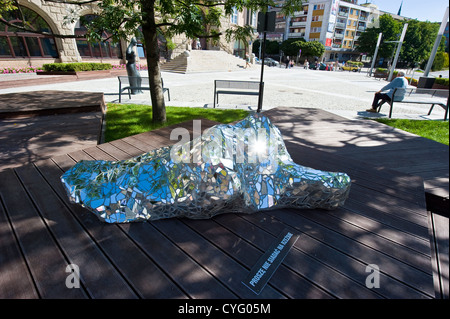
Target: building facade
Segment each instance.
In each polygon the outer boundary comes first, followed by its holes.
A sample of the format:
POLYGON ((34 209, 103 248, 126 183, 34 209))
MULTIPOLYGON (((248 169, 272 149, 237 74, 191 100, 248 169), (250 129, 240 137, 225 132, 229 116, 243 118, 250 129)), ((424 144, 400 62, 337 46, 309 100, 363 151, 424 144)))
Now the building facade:
MULTIPOLYGON (((277 23, 280 27, 276 33, 278 37, 282 27, 284 25, 283 40, 291 38, 303 38, 308 41, 318 41, 325 46, 325 52, 321 59, 325 61, 336 61, 343 62, 360 58, 364 59, 365 56, 355 50, 355 46, 361 33, 368 28, 376 25, 380 16, 387 13, 378 9, 376 5, 368 3, 358 5, 358 0, 304 0, 302 9, 289 17, 277 16, 277 23)), ((405 18, 394 14, 388 13, 396 19, 403 19, 405 18)))
MULTIPOLYGON (((18 0, 22 12, 9 12, 3 16, 7 22, 19 24, 24 17, 34 30, 49 33, 49 35, 44 35, 37 33, 28 32, 0 23, 0 67, 12 67, 19 68, 29 66, 40 66, 45 63, 62 62, 104 62, 114 64, 126 64, 125 53, 129 39, 123 39, 116 43, 109 39, 107 33, 102 34, 105 40, 98 43, 90 43, 84 38, 71 38, 72 34, 82 36, 85 29, 80 19, 82 16, 86 20, 93 19, 98 12, 96 4, 75 5, 37 0, 18 0), (72 17, 73 23, 66 19, 66 15, 72 17), (69 37, 55 37, 50 34, 56 34, 69 37)), ((214 44, 210 41, 202 40, 202 49, 223 50, 241 56, 248 52, 250 43, 244 43, 240 41, 226 42, 225 36, 221 36, 219 43, 214 44)), ((191 49, 194 39, 188 39, 183 34, 171 39, 175 46, 169 51, 165 45, 165 39, 160 38, 160 50, 162 59, 172 58, 185 51, 191 49)), ((231 27, 235 24, 239 25, 252 24, 256 30, 256 14, 246 10, 242 12, 235 10, 234 14, 230 17, 223 18, 221 24, 223 29, 231 27)), ((138 63, 146 64, 144 47, 138 45, 137 51, 138 63)))

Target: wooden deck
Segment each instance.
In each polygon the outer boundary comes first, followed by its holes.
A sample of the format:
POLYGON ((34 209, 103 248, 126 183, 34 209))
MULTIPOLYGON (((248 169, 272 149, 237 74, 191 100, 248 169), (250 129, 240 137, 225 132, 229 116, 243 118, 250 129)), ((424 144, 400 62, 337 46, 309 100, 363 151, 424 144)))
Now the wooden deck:
MULTIPOLYGON (((356 150, 350 145, 338 145, 333 125, 325 125, 332 115, 323 111, 298 111, 275 109, 267 113, 284 134, 288 151, 297 163, 319 169, 347 172, 353 180, 350 195, 344 207, 334 211, 284 209, 252 214, 224 214, 208 220, 169 219, 153 222, 113 225, 102 223, 91 213, 77 205, 70 204, 60 181, 61 174, 81 159, 121 160, 176 142, 169 139, 171 127, 130 137, 0 172, 0 298, 269 298, 274 299, 297 298, 442 298, 435 246, 430 244, 434 228, 426 207, 423 178, 386 167, 370 165, 351 153, 345 155, 342 151, 356 150), (300 237, 261 293, 257 296, 241 282, 279 234, 286 228, 300 237), (81 288, 68 289, 65 284, 68 274, 65 267, 74 263, 80 268, 81 288), (367 266, 376 264, 379 268, 380 288, 366 288, 367 266), (325 138, 315 146, 307 139, 321 135, 325 138), (314 118, 324 126, 318 131, 314 118), (307 128, 311 131, 306 135, 297 135, 307 128)), ((215 124, 206 120, 202 122, 202 130, 215 124)), ((183 123, 184 127, 192 132, 192 123, 183 123)), ((378 140, 373 135, 367 139, 378 140)))

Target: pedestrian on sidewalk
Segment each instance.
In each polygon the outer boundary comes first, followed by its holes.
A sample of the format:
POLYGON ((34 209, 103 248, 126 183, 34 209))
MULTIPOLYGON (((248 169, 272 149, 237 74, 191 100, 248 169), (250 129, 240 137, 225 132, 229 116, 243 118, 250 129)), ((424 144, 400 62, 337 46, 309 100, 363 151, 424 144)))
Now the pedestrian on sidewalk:
POLYGON ((246 61, 245 70, 247 67, 251 67, 250 61, 250 57, 248 53, 246 53, 246 61))
POLYGON ((396 88, 402 89, 397 91, 398 93, 395 97, 395 101, 402 101, 405 95, 405 90, 408 86, 408 82, 405 78, 405 74, 403 71, 399 71, 396 78, 380 90, 376 92, 372 104, 372 108, 365 110, 368 112, 376 113, 378 108, 382 106, 385 102, 391 102, 393 93, 396 88), (384 93, 383 91, 388 91, 384 93))

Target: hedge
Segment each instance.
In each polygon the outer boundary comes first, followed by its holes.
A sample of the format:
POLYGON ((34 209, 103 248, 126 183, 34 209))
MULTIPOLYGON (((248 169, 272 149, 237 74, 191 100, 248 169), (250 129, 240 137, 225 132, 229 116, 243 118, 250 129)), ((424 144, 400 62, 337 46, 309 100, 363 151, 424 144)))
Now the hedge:
POLYGON ((44 71, 49 72, 55 71, 60 72, 70 72, 85 71, 104 70, 108 70, 112 69, 112 65, 108 63, 51 63, 49 64, 45 64, 42 66, 44 70, 44 71))
POLYGON ((436 78, 434 83, 436 84, 449 86, 449 78, 436 78))

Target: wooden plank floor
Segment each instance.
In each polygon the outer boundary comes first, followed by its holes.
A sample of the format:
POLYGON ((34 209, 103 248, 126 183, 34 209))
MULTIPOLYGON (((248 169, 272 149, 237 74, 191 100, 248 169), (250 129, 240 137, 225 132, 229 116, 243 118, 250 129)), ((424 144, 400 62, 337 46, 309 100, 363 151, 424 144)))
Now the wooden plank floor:
POLYGON ((448 228, 449 220, 449 147, 443 144, 402 131, 374 121, 359 121, 349 120, 328 112, 319 109, 277 108, 265 112, 277 126, 285 139, 296 145, 303 145, 328 152, 332 154, 337 154, 348 159, 355 159, 363 162, 374 169, 385 168, 408 174, 406 177, 394 177, 398 180, 402 179, 407 183, 415 176, 421 177, 424 181, 429 221, 429 228, 432 240, 433 268, 434 268, 437 294, 444 298, 449 298, 449 232, 448 228))
POLYGON ((441 197, 449 199, 449 147, 443 144, 405 132, 374 121, 358 121, 346 119, 332 113, 317 109, 287 108, 277 108, 265 112, 279 128, 285 139, 294 141, 298 144, 304 145, 328 152, 363 161, 369 166, 386 168, 412 175, 420 176, 424 179, 426 191, 441 197))
MULTIPOLYGON (((282 209, 252 214, 224 214, 209 220, 170 219, 151 222, 114 225, 102 223, 91 213, 77 205, 70 203, 60 181, 60 175, 78 161, 91 159, 118 160, 126 159, 158 147, 174 144, 169 138, 170 128, 145 133, 48 159, 29 165, 0 172, 0 298, 267 298, 274 299, 299 298, 434 298, 436 293, 433 278, 428 222, 422 178, 385 168, 371 166, 357 160, 306 146, 288 136, 285 141, 289 151, 296 163, 320 169, 348 172, 352 179, 352 187, 349 198, 344 207, 334 211, 282 209), (285 228, 299 235, 299 239, 260 295, 256 295, 241 282, 279 234, 285 228), (69 289, 64 285, 68 275, 66 266, 74 263, 80 268, 81 286, 77 289, 69 289), (366 288, 366 266, 374 264, 380 268, 380 288, 366 288)), ((215 123, 202 121, 203 130, 215 123)), ((192 122, 181 125, 192 132, 192 122)))

